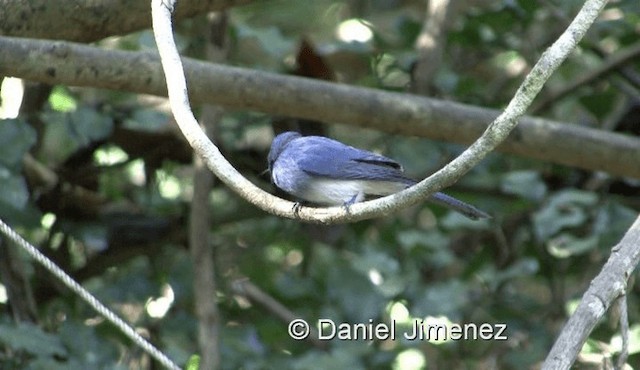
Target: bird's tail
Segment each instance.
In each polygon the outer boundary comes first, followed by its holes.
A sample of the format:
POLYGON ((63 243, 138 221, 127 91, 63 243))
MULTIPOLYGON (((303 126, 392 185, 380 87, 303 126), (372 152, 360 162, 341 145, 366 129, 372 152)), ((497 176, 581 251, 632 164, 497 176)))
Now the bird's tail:
MULTIPOLYGON (((432 203, 440 205, 453 210, 473 220, 476 220, 488 218, 492 218, 489 214, 469 204, 441 192, 437 192, 431 196, 428 200, 432 203)), ((402 176, 399 180, 408 188, 418 183, 410 178, 402 176)))
POLYGON ((491 216, 485 212, 469 204, 452 197, 440 192, 439 192, 432 195, 429 199, 430 202, 452 209, 458 212, 471 219, 475 220, 487 218, 491 218, 491 216))

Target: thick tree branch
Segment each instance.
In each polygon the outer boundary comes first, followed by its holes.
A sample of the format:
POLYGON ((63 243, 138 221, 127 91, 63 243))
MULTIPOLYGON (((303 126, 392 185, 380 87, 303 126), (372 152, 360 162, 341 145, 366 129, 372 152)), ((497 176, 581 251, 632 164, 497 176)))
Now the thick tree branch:
MULTIPOLYGON (((194 302, 196 314, 198 321, 198 342, 201 355, 200 368, 205 369, 219 369, 221 361, 220 348, 220 315, 217 303, 215 271, 219 268, 214 264, 214 245, 211 241, 210 233, 212 213, 209 196, 213 187, 213 175, 205 165, 201 157, 194 153, 195 172, 194 177, 193 198, 191 203, 189 240, 192 259, 195 297, 194 302)), ((226 59, 228 47, 225 37, 226 33, 227 17, 226 13, 222 12, 209 15, 207 22, 205 51, 209 60, 218 61, 226 59)), ((202 128, 208 137, 216 137, 215 130, 223 116, 224 112, 219 106, 205 105, 202 110, 200 120, 202 128)))
MULTIPOLYGON (((411 95, 392 93, 320 81, 206 63, 184 58, 192 102, 219 104, 234 108, 249 109, 279 115, 355 125, 379 130, 388 133, 419 136, 465 144, 469 144, 483 132, 489 122, 497 117, 499 111, 411 95)), ((0 75, 13 76, 47 83, 104 88, 166 96, 166 88, 158 56, 148 53, 107 50, 78 44, 0 37, 0 75)), ((502 151, 551 162, 591 170, 605 171, 613 175, 640 178, 640 140, 633 137, 586 128, 577 125, 524 116, 519 125, 498 149, 502 151)))
MULTIPOLYGON (((151 24, 148 0, 103 0, 81 1, 57 0, 0 0, 0 35, 48 39, 56 39, 83 42, 91 42, 115 35, 121 35, 148 28, 151 24)), ((213 11, 218 11, 238 5, 249 3, 252 0, 191 0, 180 2, 174 15, 177 19, 187 18, 213 11)))
POLYGON ((574 362, 586 340, 596 325, 616 299, 625 294, 627 281, 640 261, 640 218, 639 216, 619 243, 613 247, 611 255, 600 273, 591 283, 588 290, 584 294, 578 307, 564 327, 542 366, 542 370, 555 369, 569 369, 574 362))
MULTIPOLYGON (((528 75, 505 110, 491 123, 482 136, 458 157, 446 166, 415 186, 390 196, 353 205, 348 210, 343 207, 312 209, 304 208, 294 211, 292 202, 285 201, 268 193, 257 187, 240 174, 222 155, 218 149, 199 128, 191 110, 183 66, 173 38, 171 19, 174 1, 166 0, 152 0, 153 30, 167 83, 171 108, 178 125, 190 144, 217 177, 239 195, 258 207, 276 215, 313 222, 330 223, 360 220, 387 214, 423 200, 435 192, 454 183, 500 144, 509 134, 551 75, 567 57, 586 33, 606 3, 606 0, 591 0, 586 2, 568 28, 551 47, 547 49, 528 75)), ((278 90, 270 89, 272 93, 278 90)))
MULTIPOLYGON (((193 194, 191 205, 189 227, 189 240, 193 269, 194 306, 198 323, 198 343, 202 358, 202 368, 211 369, 218 369, 220 365, 219 336, 220 316, 217 304, 214 256, 213 246, 210 235, 211 219, 211 213, 209 195, 213 186, 213 175, 206 167, 199 156, 194 155, 195 168, 193 194)), ((212 109, 207 109, 207 113, 202 113, 203 128, 208 132, 221 116, 212 109)))

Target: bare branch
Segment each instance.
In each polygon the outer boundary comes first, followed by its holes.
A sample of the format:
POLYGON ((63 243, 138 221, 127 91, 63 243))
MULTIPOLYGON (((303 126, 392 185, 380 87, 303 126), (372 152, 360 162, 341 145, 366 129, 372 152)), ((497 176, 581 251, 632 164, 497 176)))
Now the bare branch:
MULTIPOLYGON (((213 175, 198 156, 194 154, 195 172, 194 176, 193 195, 191 205, 189 227, 189 246, 192 258, 193 272, 194 302, 196 316, 198 320, 198 341, 200 352, 202 356, 202 367, 208 369, 218 369, 220 363, 219 340, 220 314, 217 305, 215 271, 213 247, 210 236, 211 218, 209 195, 213 186, 213 175)), ((214 112, 203 113, 203 125, 205 129, 215 123, 220 116, 214 112)))
MULTIPOLYGON (((126 34, 148 28, 152 25, 149 16, 149 0, 103 0, 81 1, 57 0, 1 0, 0 5, 0 35, 49 39, 56 39, 83 42, 93 42, 109 36, 126 34)), ((211 11, 220 11, 233 6, 249 3, 252 0, 192 0, 180 2, 176 9, 175 15, 176 19, 188 18, 211 11)))
MULTIPOLYGON (((198 323, 198 342, 201 355, 200 368, 205 369, 219 369, 221 360, 220 351, 220 313, 217 305, 216 286, 216 267, 214 263, 215 249, 210 236, 211 220, 213 211, 210 206, 209 195, 213 187, 213 174, 208 169, 201 158, 194 152, 195 173, 190 218, 190 235, 189 240, 193 266, 194 302, 198 323)), ((224 36, 226 32, 227 16, 225 12, 208 15, 205 50, 209 60, 218 61, 226 59, 227 44, 224 36)), ((205 105, 202 109, 200 120, 202 128, 208 137, 215 137, 215 129, 225 112, 219 106, 205 105)))
POLYGON ((617 365, 616 365, 618 369, 623 369, 627 361, 629 353, 629 332, 630 332, 628 316, 628 305, 626 293, 618 298, 614 304, 615 309, 618 311, 617 314, 619 317, 619 321, 621 336, 622 341, 620 354, 617 361, 617 365))
MULTIPOLYGON (((411 135, 465 144, 469 144, 482 133, 499 112, 494 110, 406 94, 392 93, 258 71, 222 66, 184 58, 192 101, 260 111, 271 114, 355 125, 394 134, 411 135)), ((157 54, 111 50, 63 42, 56 42, 0 37, 0 74, 55 84, 97 87, 166 96, 166 86, 157 54)), ((613 175, 640 178, 640 139, 633 137, 586 128, 573 124, 523 116, 520 124, 498 150, 528 157, 589 170, 605 171, 613 175)))
POLYGON ((594 278, 581 300, 577 308, 564 327, 542 366, 542 370, 555 369, 569 369, 574 362, 587 338, 611 305, 615 300, 626 294, 626 285, 628 279, 640 261, 640 217, 638 217, 619 243, 613 247, 611 255, 599 274, 594 278))

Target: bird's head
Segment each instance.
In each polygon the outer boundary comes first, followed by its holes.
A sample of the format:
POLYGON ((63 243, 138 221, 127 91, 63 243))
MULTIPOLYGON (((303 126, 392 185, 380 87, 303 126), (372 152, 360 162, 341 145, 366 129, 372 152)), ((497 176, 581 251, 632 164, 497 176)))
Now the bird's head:
POLYGON ((273 139, 270 150, 268 156, 268 171, 271 173, 275 162, 286 147, 291 141, 301 137, 300 133, 288 131, 278 135, 273 139))

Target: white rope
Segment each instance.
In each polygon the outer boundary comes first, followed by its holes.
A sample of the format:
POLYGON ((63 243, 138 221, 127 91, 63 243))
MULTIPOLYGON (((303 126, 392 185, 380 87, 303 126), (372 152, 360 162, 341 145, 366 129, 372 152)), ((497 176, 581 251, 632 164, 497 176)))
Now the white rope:
POLYGON ((128 324, 103 304, 89 292, 85 289, 70 276, 44 255, 35 247, 25 240, 0 218, 0 231, 22 248, 34 259, 60 280, 70 289, 78 295, 101 315, 117 327, 129 338, 164 366, 169 369, 176 370, 181 370, 174 362, 139 334, 128 324))

